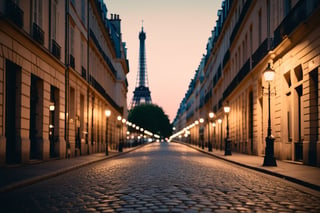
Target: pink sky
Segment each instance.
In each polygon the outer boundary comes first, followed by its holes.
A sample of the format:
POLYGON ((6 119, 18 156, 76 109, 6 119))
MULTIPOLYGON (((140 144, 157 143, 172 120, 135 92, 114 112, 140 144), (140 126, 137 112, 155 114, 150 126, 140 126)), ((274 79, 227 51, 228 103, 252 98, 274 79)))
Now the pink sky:
POLYGON ((130 108, 133 92, 136 86, 136 79, 138 70, 139 48, 139 41, 138 37, 143 20, 144 31, 146 32, 146 64, 150 89, 151 93, 152 102, 162 107, 172 123, 175 117, 181 101, 195 72, 206 49, 206 44, 217 19, 217 12, 221 7, 221 0, 117 0, 104 0, 107 6, 109 19, 111 13, 120 15, 122 31, 122 40, 126 42, 128 51, 127 55, 129 62, 130 71, 127 76, 129 85, 127 103, 130 108))

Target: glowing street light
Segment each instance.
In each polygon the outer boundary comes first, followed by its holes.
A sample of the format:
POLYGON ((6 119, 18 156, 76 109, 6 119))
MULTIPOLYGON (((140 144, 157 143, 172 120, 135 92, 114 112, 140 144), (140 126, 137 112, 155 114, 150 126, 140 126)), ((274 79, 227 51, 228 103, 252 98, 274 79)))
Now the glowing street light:
POLYGON ((107 157, 108 154, 108 124, 109 118, 111 115, 111 111, 109 110, 105 110, 106 122, 106 138, 105 142, 106 144, 106 148, 105 153, 107 157))
POLYGON ((210 124, 211 120, 214 116, 214 113, 213 112, 209 112, 208 125, 208 151, 211 152, 212 152, 212 144, 210 140, 210 124))
POLYGON ((226 113, 227 117, 227 128, 226 126, 227 134, 225 140, 225 151, 224 155, 232 155, 231 152, 231 141, 229 137, 229 126, 228 115, 230 111, 230 107, 231 106, 228 105, 224 106, 224 112, 226 113))
POLYGON ((275 71, 270 67, 270 63, 268 63, 268 67, 264 70, 263 74, 265 79, 268 83, 268 127, 266 140, 266 144, 264 161, 263 166, 277 166, 276 161, 274 155, 274 144, 275 138, 272 136, 271 131, 271 126, 270 99, 270 82, 273 81, 275 75, 275 71))

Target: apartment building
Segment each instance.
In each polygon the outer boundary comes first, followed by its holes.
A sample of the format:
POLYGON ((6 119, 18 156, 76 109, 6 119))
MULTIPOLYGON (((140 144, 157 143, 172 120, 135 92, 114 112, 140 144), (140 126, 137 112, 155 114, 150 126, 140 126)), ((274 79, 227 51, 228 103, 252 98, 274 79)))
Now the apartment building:
POLYGON ((104 151, 106 147, 106 121, 105 110, 111 110, 108 140, 110 148, 117 148, 120 127, 116 125, 116 117, 120 115, 125 117, 127 113, 126 95, 128 86, 126 76, 129 70, 125 47, 121 37, 121 20, 119 16, 111 14, 111 18, 107 18, 107 8, 102 0, 83 0, 79 1, 71 0, 30 0, 22 1, 6 0, 0 2, 0 77, 0 104, 1 108, 0 115, 0 165, 16 163, 25 163, 31 160, 48 160, 54 158, 72 157, 104 151))
POLYGON ((200 60, 205 62, 205 66, 196 71, 205 73, 203 81, 197 74, 193 80, 201 84, 199 93, 196 86, 189 88, 189 93, 200 94, 199 103, 194 102, 195 107, 190 107, 186 101, 181 101, 181 106, 187 106, 194 109, 193 116, 189 116, 182 122, 182 114, 189 113, 186 109, 178 112, 174 123, 184 123, 188 127, 200 118, 204 118, 206 122, 200 127, 192 126, 189 137, 194 140, 199 141, 197 134, 191 135, 196 129, 203 129, 206 146, 210 138, 214 148, 225 149, 225 144, 223 140, 227 135, 227 122, 231 141, 232 151, 264 156, 265 152, 268 123, 268 84, 262 74, 269 64, 275 72, 274 80, 270 84, 270 117, 272 134, 275 138, 274 147, 274 155, 276 159, 302 162, 311 165, 320 166, 319 124, 320 126, 319 103, 319 92, 320 24, 320 5, 318 0, 305 1, 301 0, 265 0, 261 1, 247 0, 240 1, 226 0, 222 2, 222 8, 218 12, 218 19, 208 42, 206 55, 200 60), (213 120, 208 119, 208 112, 215 112, 213 120), (227 104, 230 108, 230 113, 226 114, 223 109, 227 104))

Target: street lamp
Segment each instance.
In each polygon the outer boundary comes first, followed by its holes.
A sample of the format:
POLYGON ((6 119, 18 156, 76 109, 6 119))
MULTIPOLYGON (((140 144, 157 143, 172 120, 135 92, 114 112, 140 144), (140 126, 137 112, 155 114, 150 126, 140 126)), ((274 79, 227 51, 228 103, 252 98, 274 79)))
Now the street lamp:
POLYGON ((229 126, 228 115, 230 111, 230 107, 231 106, 227 105, 225 106, 224 107, 224 112, 226 113, 227 117, 227 127, 226 125, 227 134, 225 140, 225 154, 223 155, 231 155, 231 141, 229 137, 229 126))
POLYGON ((266 140, 266 144, 264 161, 263 166, 277 166, 276 161, 274 155, 274 143, 275 139, 271 134, 271 129, 270 102, 270 82, 273 81, 275 73, 275 71, 270 67, 270 63, 268 63, 268 67, 264 70, 263 74, 265 79, 268 83, 268 127, 266 140))
POLYGON ((111 111, 109 110, 105 110, 106 122, 106 138, 105 142, 106 144, 106 148, 105 153, 107 157, 108 154, 108 124, 109 118, 111 115, 111 111))
POLYGON ((194 132, 195 132, 194 140, 194 144, 195 146, 198 140, 199 142, 198 138, 198 134, 199 132, 197 126, 199 123, 199 121, 197 120, 194 122, 195 126, 194 132))
POLYGON ((126 137, 123 137, 124 132, 123 128, 124 130, 124 126, 126 126, 126 120, 124 117, 122 120, 121 131, 122 139, 121 143, 122 141, 121 146, 121 152, 124 146, 125 148, 126 144, 126 137))
POLYGON ((121 146, 122 144, 121 139, 122 141, 121 130, 122 122, 121 124, 122 117, 119 115, 117 118, 117 119, 120 123, 118 127, 119 127, 119 142, 118 151, 121 152, 122 152, 122 147, 121 146))
POLYGON ((216 148, 217 150, 216 139, 216 123, 214 122, 213 121, 212 126, 214 129, 214 136, 213 134, 214 145, 216 148))
POLYGON ((49 110, 51 115, 51 121, 49 125, 49 133, 50 149, 50 156, 53 157, 54 153, 54 125, 55 125, 54 123, 55 117, 54 119, 55 103, 51 102, 49 106, 49 110))
POLYGON ((219 118, 218 121, 219 126, 220 124, 220 150, 222 150, 222 124, 221 126, 222 122, 222 119, 219 118))
POLYGON ((212 112, 209 113, 208 126, 208 151, 211 152, 212 152, 212 143, 210 141, 210 124, 211 120, 214 116, 214 113, 212 112))
POLYGON ((204 121, 204 119, 202 118, 200 118, 199 121, 201 125, 201 134, 200 139, 201 137, 201 144, 203 150, 204 148, 204 141, 203 128, 202 129, 203 126, 202 125, 204 121))

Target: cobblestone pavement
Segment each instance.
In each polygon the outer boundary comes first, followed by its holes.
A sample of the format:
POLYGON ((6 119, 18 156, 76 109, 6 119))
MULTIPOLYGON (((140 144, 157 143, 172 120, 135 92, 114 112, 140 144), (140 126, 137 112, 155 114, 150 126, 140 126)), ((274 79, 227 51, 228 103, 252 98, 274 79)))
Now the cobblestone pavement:
POLYGON ((230 164, 205 155, 185 146, 174 143, 154 143, 128 154, 115 158, 99 162, 35 184, 9 192, 0 195, 0 212, 7 212, 214 212, 314 212, 320 212, 320 193, 280 179, 230 164))

